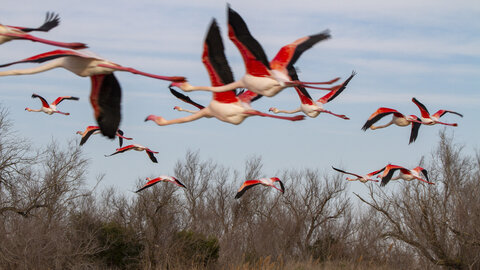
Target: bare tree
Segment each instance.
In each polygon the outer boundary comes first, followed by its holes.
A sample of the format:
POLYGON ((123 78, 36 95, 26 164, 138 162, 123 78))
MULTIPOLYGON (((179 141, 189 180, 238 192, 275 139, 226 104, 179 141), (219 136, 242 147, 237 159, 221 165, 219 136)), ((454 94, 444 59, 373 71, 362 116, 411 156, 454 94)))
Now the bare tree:
POLYGON ((367 199, 357 195, 361 200, 377 212, 386 221, 380 232, 383 237, 399 241, 410 247, 420 256, 437 265, 455 269, 478 268, 480 264, 480 248, 478 240, 480 236, 478 226, 480 222, 480 201, 477 195, 479 190, 478 157, 474 158, 465 155, 461 146, 453 144, 453 139, 441 131, 438 149, 433 154, 429 169, 429 177, 437 184, 433 186, 427 186, 421 183, 400 183, 400 190, 389 192, 371 185, 369 194, 367 199))

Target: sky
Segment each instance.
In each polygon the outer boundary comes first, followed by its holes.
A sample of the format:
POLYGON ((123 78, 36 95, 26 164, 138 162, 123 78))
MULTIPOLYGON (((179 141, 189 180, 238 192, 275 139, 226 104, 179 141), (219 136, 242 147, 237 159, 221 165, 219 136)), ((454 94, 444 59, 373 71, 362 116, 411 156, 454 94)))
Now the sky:
MULTIPOLYGON (((123 72, 115 72, 123 91, 121 130, 135 142, 158 152, 158 165, 151 162, 144 152, 128 152, 107 158, 119 145, 96 134, 83 146, 85 155, 91 162, 88 183, 93 185, 96 175, 105 174, 102 186, 114 186, 120 192, 128 193, 136 189, 137 179, 172 174, 175 163, 189 150, 199 152, 202 159, 210 159, 224 166, 242 171, 246 160, 255 156, 262 156, 265 177, 271 177, 285 169, 315 169, 332 174, 331 166, 361 174, 376 170, 390 163, 412 168, 417 166, 422 156, 428 156, 438 143, 438 133, 443 126, 422 126, 416 143, 408 144, 410 128, 393 126, 383 129, 363 132, 361 128, 370 115, 379 107, 389 107, 406 114, 419 114, 418 108, 410 101, 414 96, 427 106, 431 112, 441 109, 457 111, 465 116, 447 115, 441 119, 446 122, 457 122, 460 126, 447 128, 457 143, 464 144, 469 152, 479 148, 480 84, 480 3, 476 1, 379 1, 318 1, 314 0, 284 1, 250 1, 232 0, 228 2, 245 20, 252 34, 262 45, 270 60, 281 47, 299 38, 329 29, 332 39, 317 44, 303 54, 296 65, 303 81, 323 81, 338 77, 346 79, 354 70, 357 74, 344 92, 324 107, 328 110, 349 116, 351 120, 343 120, 326 114, 296 122, 258 117, 250 117, 237 126, 214 119, 202 119, 189 123, 161 127, 143 120, 152 113, 170 119, 188 115, 173 110, 173 106, 195 109, 173 97, 168 90, 168 82, 123 72)), ((20 1, 3 0, 0 12, 0 24, 34 27, 42 25, 46 11, 60 13, 61 24, 47 33, 33 33, 39 37, 57 41, 87 43, 90 51, 119 64, 155 74, 186 76, 192 85, 209 85, 209 80, 201 59, 204 36, 212 18, 216 18, 222 32, 226 56, 237 80, 246 73, 241 56, 227 36, 226 13, 227 2, 214 0, 190 1, 91 1, 20 1)), ((95 123, 92 109, 89 103, 90 81, 60 68, 38 74, 0 78, 1 104, 8 108, 16 130, 40 148, 53 140, 65 145, 73 139, 77 144, 81 139, 75 132, 95 123), (39 100, 29 98, 33 92, 52 102, 58 96, 70 95, 80 97, 79 101, 64 101, 58 109, 70 112, 69 116, 25 112, 24 107, 40 108, 39 100)), ((11 62, 58 48, 28 41, 13 41, 1 45, 0 63, 11 62)), ((291 110, 300 106, 299 98, 293 89, 286 89, 274 97, 261 99, 252 104, 255 109, 266 112, 271 106, 291 110)), ((209 92, 190 92, 189 97, 206 106, 212 97, 209 92)), ((364 193, 367 186, 355 181, 348 187, 351 192, 364 193)), ((315 100, 324 95, 326 91, 308 90, 315 100)), ((23 64, 1 69, 6 70, 32 67, 37 64, 23 64)), ((239 186, 246 179, 238 179, 239 186)), ((389 122, 390 117, 379 122, 389 122)))

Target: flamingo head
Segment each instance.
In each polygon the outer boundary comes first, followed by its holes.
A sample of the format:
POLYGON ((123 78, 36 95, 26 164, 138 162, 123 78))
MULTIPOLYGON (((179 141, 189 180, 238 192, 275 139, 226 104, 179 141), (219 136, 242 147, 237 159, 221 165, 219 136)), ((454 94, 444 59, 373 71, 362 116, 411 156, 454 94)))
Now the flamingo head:
POLYGON ((82 134, 84 132, 80 131, 77 131, 76 134, 82 134))
POLYGON ((273 112, 275 113, 279 110, 277 108, 273 107, 272 107, 268 110, 271 112, 273 112))
POLYGON ((176 106, 172 109, 180 111, 181 109, 181 107, 177 106, 176 106))
POLYGON ((154 115, 149 115, 149 117, 148 115, 144 121, 146 121, 144 122, 151 120, 151 121, 155 121, 156 118, 158 118, 154 115))
POLYGON ((24 109, 27 111, 31 111, 33 109, 31 109, 27 107, 27 108, 24 109))

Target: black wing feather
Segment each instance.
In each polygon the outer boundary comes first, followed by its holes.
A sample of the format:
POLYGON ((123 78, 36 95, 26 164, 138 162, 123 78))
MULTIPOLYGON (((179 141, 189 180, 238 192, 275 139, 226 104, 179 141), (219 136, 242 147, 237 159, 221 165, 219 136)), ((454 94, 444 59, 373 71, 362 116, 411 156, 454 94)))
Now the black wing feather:
POLYGON ((237 39, 244 45, 248 48, 248 49, 255 57, 258 60, 270 70, 270 64, 266 55, 262 47, 258 41, 252 36, 245 22, 237 12, 230 8, 230 5, 228 5, 228 23, 234 32, 237 39))
POLYGON ((205 40, 208 50, 208 55, 209 61, 212 65, 216 73, 220 78, 223 84, 228 84, 234 81, 233 73, 229 65, 224 52, 224 47, 219 28, 217 24, 215 19, 213 19, 210 26, 205 40))
POLYGON ((245 187, 236 194, 235 199, 237 199, 241 197, 246 191, 247 190, 261 183, 256 183, 258 184, 253 184, 245 187))
POLYGON ((416 141, 418 135, 419 129, 420 128, 422 124, 421 123, 413 122, 412 121, 412 126, 411 131, 409 143, 410 144, 416 141))
POLYGON ((96 120, 100 128, 102 134, 112 139, 115 138, 121 119, 121 88, 119 82, 113 74, 106 74, 99 89, 97 100, 100 112, 96 120))
POLYGON ((393 168, 395 169, 390 169, 387 175, 383 177, 382 178, 380 185, 382 187, 386 185, 391 179, 391 177, 392 179, 394 172, 401 168, 393 168))
POLYGON ((382 118, 390 114, 395 113, 393 112, 385 112, 387 113, 382 113, 377 115, 371 119, 367 120, 365 124, 363 125, 362 130, 366 131, 369 128, 376 122, 380 120, 382 118))
POLYGON ((336 98, 339 94, 343 92, 343 91, 346 87, 350 81, 356 74, 356 73, 357 72, 353 71, 349 78, 347 78, 336 92, 329 98, 327 102, 329 102, 336 98))
POLYGON ((197 103, 190 99, 191 98, 177 91, 170 87, 169 88, 171 93, 177 98, 198 108, 201 109, 205 108, 204 106, 197 103))
POLYGON ((304 52, 312 47, 312 46, 321 41, 331 38, 330 32, 327 28, 327 30, 317 34, 309 36, 309 39, 302 43, 297 46, 293 55, 289 62, 288 66, 291 68, 303 53, 304 52))
POLYGON ((89 131, 88 130, 87 134, 85 134, 84 138, 83 136, 80 142, 80 146, 82 146, 89 138, 95 131, 100 130, 98 129, 93 129, 89 131))
POLYGON ((52 12, 47 12, 46 15, 45 21, 40 27, 36 28, 21 28, 19 29, 25 32, 38 31, 47 32, 53 28, 59 25, 60 20, 59 15, 52 12))

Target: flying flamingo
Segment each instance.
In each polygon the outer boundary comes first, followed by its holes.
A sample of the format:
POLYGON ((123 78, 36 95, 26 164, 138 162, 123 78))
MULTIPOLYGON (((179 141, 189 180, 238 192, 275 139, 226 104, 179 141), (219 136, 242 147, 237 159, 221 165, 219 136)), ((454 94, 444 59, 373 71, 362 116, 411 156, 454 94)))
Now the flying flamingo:
POLYGON ((285 192, 284 186, 280 179, 276 177, 271 177, 273 178, 263 178, 256 180, 249 180, 245 181, 239 189, 235 197, 235 199, 237 199, 241 197, 245 192, 247 190, 259 184, 266 186, 272 187, 278 190, 283 193, 285 192), (275 182, 279 182, 280 186, 280 189, 275 186, 275 182))
POLYGON ((121 153, 131 150, 141 151, 145 151, 149 157, 154 163, 159 163, 154 155, 155 154, 159 153, 154 151, 153 151, 146 147, 138 144, 132 144, 115 150, 117 151, 109 155, 104 155, 107 157, 121 153))
MULTIPOLYGON (((341 93, 346 87, 351 79, 355 76, 356 72, 352 72, 352 75, 343 83, 339 85, 333 87, 331 91, 315 102, 311 97, 306 89, 302 86, 296 86, 295 89, 300 99, 301 103, 300 107, 295 110, 280 110, 274 107, 268 109, 274 113, 285 113, 289 114, 296 113, 301 111, 308 116, 312 118, 316 117, 321 113, 327 113, 340 118, 347 120, 349 120, 348 116, 336 114, 323 108, 323 105, 331 101, 341 93)), ((289 72, 291 78, 298 81, 298 77, 294 68, 289 72)))
POLYGON ((434 184, 436 183, 429 182, 427 170, 419 166, 411 170, 405 168, 400 166, 388 164, 385 168, 382 175, 378 175, 377 177, 381 178, 381 182, 380 186, 384 186, 391 180, 395 180, 402 179, 406 181, 411 181, 415 179, 430 184, 434 184), (398 170, 401 171, 397 177, 392 178, 393 174, 398 170), (425 176, 425 180, 421 177, 420 172, 425 176))
POLYGON ((369 128, 373 130, 387 127, 394 124, 401 127, 407 126, 411 124, 412 125, 410 137, 409 144, 415 141, 418 135, 418 131, 422 123, 417 116, 413 115, 407 116, 401 113, 394 109, 382 107, 378 109, 371 115, 362 128, 365 132, 369 128), (377 126, 372 125, 382 118, 393 113, 392 120, 385 125, 377 126))
MULTIPOLYGON (((100 127, 96 126, 87 126, 87 128, 83 131, 77 131, 76 134, 80 134, 82 137, 80 142, 80 146, 84 144, 89 138, 92 135, 100 133, 100 127)), ((128 140, 132 140, 132 138, 128 138, 123 136, 123 134, 124 134, 122 130, 118 129, 116 135, 118 137, 119 141, 119 146, 122 147, 123 143, 123 139, 128 140)))
POLYGON ((66 43, 47 40, 36 37, 27 33, 34 31, 38 31, 47 32, 58 25, 60 20, 58 14, 52 13, 47 12, 45 21, 40 27, 36 28, 31 28, 15 26, 12 26, 0 24, 0 44, 2 44, 15 39, 20 39, 29 40, 34 42, 38 42, 46 44, 51 45, 73 49, 83 49, 88 47, 83 43, 66 43))
POLYGON ((314 89, 331 90, 331 88, 323 88, 311 86, 313 84, 331 84, 338 80, 339 78, 326 82, 308 82, 292 81, 287 72, 288 68, 293 66, 303 52, 307 50, 320 41, 330 38, 329 30, 317 34, 301 38, 281 48, 273 60, 269 63, 266 55, 263 49, 256 39, 251 35, 246 24, 239 14, 233 10, 228 5, 228 13, 229 35, 230 39, 238 48, 243 58, 246 68, 246 74, 239 80, 220 86, 193 86, 185 81, 172 82, 172 86, 176 86, 185 91, 196 91, 198 90, 216 92, 230 91, 239 88, 245 88, 260 95, 271 97, 275 95, 286 87, 292 87, 300 85, 314 89))
POLYGON ((111 138, 115 137, 121 118, 120 112, 121 92, 121 87, 117 80, 113 74, 114 71, 125 71, 157 79, 171 81, 182 81, 186 78, 175 76, 172 77, 156 75, 139 71, 129 67, 125 67, 102 58, 88 51, 55 50, 18 61, 2 65, 0 67, 4 67, 19 63, 38 63, 49 62, 38 67, 28 69, 4 71, 0 72, 0 76, 33 74, 60 67, 68 70, 79 76, 91 78, 91 86, 90 101, 94 110, 94 114, 103 135, 111 138))
POLYGON ((420 102, 415 98, 412 98, 412 102, 414 102, 420 110, 421 114, 420 118, 423 124, 430 125, 441 124, 451 126, 458 126, 458 124, 456 123, 446 123, 438 121, 440 117, 442 117, 444 114, 449 113, 455 114, 461 117, 463 117, 463 115, 459 113, 453 111, 445 110, 438 110, 435 114, 431 115, 429 113, 426 107, 420 102))
POLYGON ((340 169, 338 169, 332 166, 333 169, 337 171, 345 174, 349 174, 354 176, 357 178, 351 178, 347 177, 346 180, 351 181, 357 181, 357 180, 363 183, 365 183, 369 181, 378 182, 380 181, 371 178, 373 176, 380 173, 384 170, 385 170, 385 167, 383 167, 383 168, 367 174, 365 175, 364 176, 353 173, 347 172, 340 169))
MULTIPOLYGON (((205 117, 209 118, 214 117, 225 122, 237 125, 241 123, 248 117, 256 115, 259 116, 276 118, 294 121, 301 120, 305 117, 301 115, 290 117, 281 117, 261 112, 253 109, 250 105, 251 101, 260 96, 248 90, 238 95, 235 90, 231 90, 223 92, 213 93, 213 99, 207 107, 205 107, 193 101, 188 97, 172 89, 170 89, 175 96, 183 101, 193 105, 199 109, 198 111, 185 110, 177 106, 173 109, 193 113, 186 117, 171 120, 167 120, 160 116, 150 115, 144 121, 151 120, 161 126, 189 122, 205 117)), ((224 48, 219 29, 215 19, 213 19, 205 40, 202 60, 208 72, 212 85, 219 86, 233 81, 233 75, 224 53, 224 48)))
POLYGON ((50 104, 42 97, 41 96, 36 94, 32 94, 32 98, 38 98, 41 100, 42 104, 42 108, 37 110, 26 107, 25 110, 31 112, 43 112, 49 115, 51 115, 55 113, 57 113, 65 115, 69 115, 71 113, 67 113, 63 112, 57 110, 56 106, 61 102, 64 100, 79 100, 79 97, 65 96, 58 97, 55 101, 50 104))
POLYGON ((152 179, 148 177, 145 179, 149 181, 141 188, 136 191, 136 193, 137 193, 158 183, 162 181, 169 182, 171 182, 180 187, 186 188, 186 186, 179 181, 179 180, 172 176, 159 176, 159 177, 152 179))

